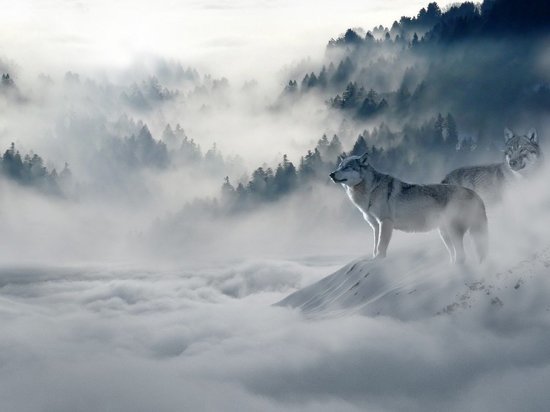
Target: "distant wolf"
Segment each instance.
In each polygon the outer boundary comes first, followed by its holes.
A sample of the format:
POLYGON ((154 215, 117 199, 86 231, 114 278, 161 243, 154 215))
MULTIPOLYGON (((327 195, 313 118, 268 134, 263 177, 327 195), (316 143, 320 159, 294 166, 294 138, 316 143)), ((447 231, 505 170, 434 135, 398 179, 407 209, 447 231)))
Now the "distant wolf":
POLYGON ((432 184, 424 185, 407 183, 389 175, 378 172, 368 163, 368 153, 361 156, 350 156, 343 159, 335 171, 329 174, 334 182, 342 184, 352 202, 362 213, 374 231, 374 258, 385 257, 393 229, 409 232, 424 232, 438 228, 442 239, 450 255, 451 263, 462 263, 465 259, 463 244, 463 236, 468 229, 473 237, 480 263, 486 257, 488 249, 488 232, 485 206, 481 198, 472 190, 459 186, 444 184, 432 184))
POLYGON ((532 129, 525 135, 516 135, 506 127, 504 133, 505 142, 504 161, 500 163, 494 164, 460 168, 452 171, 443 179, 442 183, 447 184, 459 185, 474 190, 488 203, 495 203, 502 199, 504 188, 515 180, 528 177, 542 165, 542 154, 539 144, 536 130, 532 129))

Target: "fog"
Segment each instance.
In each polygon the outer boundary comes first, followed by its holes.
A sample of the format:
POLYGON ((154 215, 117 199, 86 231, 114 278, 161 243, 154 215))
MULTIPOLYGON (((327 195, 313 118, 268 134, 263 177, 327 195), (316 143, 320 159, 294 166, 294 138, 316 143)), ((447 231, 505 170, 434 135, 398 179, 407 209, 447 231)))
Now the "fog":
POLYGON ((39 63, 41 70, 49 69, 86 71, 125 66, 146 54, 191 61, 206 68, 216 76, 242 76, 253 68, 258 72, 271 74, 295 60, 310 57, 315 58, 322 53, 325 43, 331 37, 335 37, 348 27, 369 27, 379 24, 390 25, 398 16, 415 14, 424 4, 420 1, 368 2, 350 1, 343 9, 338 1, 305 1, 298 3, 280 0, 272 1, 179 1, 163 0, 152 5, 144 1, 119 1, 116 6, 107 1, 24 0, 16 2, 3 2, 3 29, 1 37, 4 53, 22 65, 39 63), (56 18, 56 25, 48 24, 51 18, 56 18))
POLYGON ((469 234, 465 240, 467 264, 451 266, 438 233, 393 233, 386 260, 370 260, 373 232, 339 186, 328 179, 343 154, 369 153, 373 167, 412 183, 438 183, 453 168, 504 161, 504 127, 522 136, 535 127, 542 154, 550 154, 550 54, 545 5, 522 6, 514 0, 485 1, 481 4, 441 2, 438 7, 417 1, 262 1, 184 1, 132 2, 28 0, 2 3, 0 42, 0 216, 2 220, 0 258, 0 401, 2 411, 296 410, 303 411, 546 410, 550 402, 545 383, 550 377, 548 275, 550 261, 548 163, 509 184, 501 202, 487 205, 490 250, 488 260, 479 265, 469 234), (275 305, 290 295, 295 305, 275 305))
MULTIPOLYGON (((292 309, 269 306, 289 293, 314 282, 339 267, 341 259, 315 258, 287 261, 262 259, 204 264, 183 270, 121 266, 5 267, 2 271, 2 367, 0 393, 6 410, 193 410, 365 410, 464 410, 543 410, 549 401, 545 384, 549 371, 548 242, 544 229, 549 219, 534 226, 531 217, 548 208, 549 196, 529 196, 542 182, 520 191, 521 201, 510 200, 506 208, 492 212, 491 255, 487 264, 453 268, 443 261, 446 253, 436 237, 397 236, 386 261, 379 265, 390 268, 418 265, 417 252, 423 253, 423 276, 435 276, 423 299, 399 308, 404 301, 392 296, 394 315, 364 316, 351 314, 311 319, 292 309), (437 316, 431 309, 434 299, 441 310, 454 302, 449 299, 478 281, 495 287, 471 292, 472 298, 454 312, 437 316), (433 273, 425 268, 431 264, 445 272, 433 273), (487 303, 498 296, 500 305, 487 303), (512 212, 516 222, 508 225, 512 212)), ((426 282, 415 283, 408 274, 408 286, 419 288, 426 282)), ((386 275, 386 282, 402 277, 399 272, 386 275)))

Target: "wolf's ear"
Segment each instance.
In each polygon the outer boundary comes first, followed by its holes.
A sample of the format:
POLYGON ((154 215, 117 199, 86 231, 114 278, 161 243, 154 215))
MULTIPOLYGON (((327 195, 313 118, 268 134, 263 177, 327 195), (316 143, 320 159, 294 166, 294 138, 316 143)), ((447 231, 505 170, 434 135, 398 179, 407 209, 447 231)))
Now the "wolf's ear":
POLYGON ((512 138, 514 137, 514 133, 508 128, 506 127, 504 130, 504 136, 505 142, 507 142, 512 138))
POLYGON ((535 128, 531 128, 527 134, 527 137, 534 143, 538 143, 538 137, 537 132, 535 128))
POLYGON ((367 164, 368 162, 368 152, 365 152, 360 158, 360 163, 363 164, 367 164))

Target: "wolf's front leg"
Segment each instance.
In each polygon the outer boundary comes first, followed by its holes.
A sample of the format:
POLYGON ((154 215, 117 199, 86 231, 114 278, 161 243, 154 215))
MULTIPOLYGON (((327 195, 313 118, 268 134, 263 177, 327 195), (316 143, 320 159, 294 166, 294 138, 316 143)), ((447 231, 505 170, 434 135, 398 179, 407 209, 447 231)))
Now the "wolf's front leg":
POLYGON ((378 252, 377 257, 382 258, 386 256, 387 248, 389 243, 391 239, 393 228, 393 222, 388 219, 382 219, 380 226, 380 238, 378 246, 378 252))
POLYGON ((364 217, 371 227, 373 231, 373 258, 377 257, 378 253, 378 246, 380 239, 380 225, 378 221, 373 217, 366 214, 364 214, 364 217))
POLYGON ((377 221, 372 225, 374 237, 373 238, 374 243, 373 250, 373 257, 375 257, 378 255, 379 249, 378 251, 378 247, 380 240, 380 226, 377 221))

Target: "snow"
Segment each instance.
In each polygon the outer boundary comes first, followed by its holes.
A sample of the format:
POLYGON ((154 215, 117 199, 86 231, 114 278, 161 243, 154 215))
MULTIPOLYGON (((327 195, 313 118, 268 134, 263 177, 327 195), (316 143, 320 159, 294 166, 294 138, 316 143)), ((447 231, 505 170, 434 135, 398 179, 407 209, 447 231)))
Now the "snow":
POLYGON ((472 264, 452 265, 442 258, 441 254, 424 251, 413 252, 413 257, 389 256, 385 259, 361 258, 353 261, 327 277, 290 295, 276 305, 298 308, 309 318, 358 314, 370 316, 389 316, 403 321, 420 319, 432 316, 455 313, 470 309, 475 306, 479 310, 497 310, 506 305, 516 305, 523 295, 541 293, 538 310, 550 311, 550 302, 545 303, 542 294, 548 292, 548 287, 540 289, 540 284, 545 284, 550 274, 550 248, 546 248, 508 267, 493 261, 483 265, 472 264))

